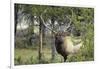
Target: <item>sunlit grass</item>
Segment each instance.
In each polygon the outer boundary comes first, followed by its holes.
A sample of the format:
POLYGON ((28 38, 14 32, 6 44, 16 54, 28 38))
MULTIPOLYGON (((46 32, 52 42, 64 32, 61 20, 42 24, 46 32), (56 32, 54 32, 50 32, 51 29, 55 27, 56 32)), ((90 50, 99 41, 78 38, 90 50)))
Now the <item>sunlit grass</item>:
MULTIPOLYGON (((38 55, 38 49, 37 48, 33 49, 24 49, 26 48, 22 49, 17 49, 19 48, 15 49, 15 65, 19 65, 30 64, 39 64, 38 55)), ((56 53, 56 57, 54 61, 51 61, 52 56, 51 53, 51 49, 47 48, 43 48, 43 55, 42 62, 45 63, 50 63, 54 62, 52 63, 63 62, 61 60, 61 56, 57 54, 56 53)))

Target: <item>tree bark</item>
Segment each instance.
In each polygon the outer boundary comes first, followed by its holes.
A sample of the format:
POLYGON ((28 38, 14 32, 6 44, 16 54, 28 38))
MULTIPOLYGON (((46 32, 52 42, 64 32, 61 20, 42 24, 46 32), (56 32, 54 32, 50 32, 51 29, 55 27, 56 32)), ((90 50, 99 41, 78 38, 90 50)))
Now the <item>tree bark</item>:
POLYGON ((43 32, 42 34, 43 29, 43 25, 40 17, 39 18, 40 23, 39 34, 40 37, 39 42, 40 42, 39 45, 39 63, 42 59, 42 51, 43 39, 43 32))
POLYGON ((18 18, 17 14, 18 12, 18 8, 16 4, 14 6, 14 41, 15 39, 14 44, 16 48, 16 36, 17 28, 18 20, 17 22, 18 18))
POLYGON ((15 37, 16 35, 17 28, 18 20, 17 22, 18 18, 18 15, 17 17, 18 9, 16 4, 14 7, 15 8, 14 11, 15 9, 14 13, 15 17, 14 18, 15 22, 14 27, 15 25, 14 32, 15 37))

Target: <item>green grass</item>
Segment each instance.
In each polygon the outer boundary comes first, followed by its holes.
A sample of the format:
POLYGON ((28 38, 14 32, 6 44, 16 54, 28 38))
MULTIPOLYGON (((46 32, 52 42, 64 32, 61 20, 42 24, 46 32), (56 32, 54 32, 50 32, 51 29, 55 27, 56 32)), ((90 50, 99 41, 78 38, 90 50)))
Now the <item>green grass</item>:
POLYGON ((20 64, 25 64, 30 63, 29 60, 32 56, 34 60, 37 56, 37 52, 35 50, 27 49, 15 49, 15 65, 20 64))
MULTIPOLYGON (((29 48, 18 49, 20 48, 15 48, 15 60, 14 58, 15 62, 15 65, 23 65, 36 64, 41 64, 54 63, 59 63, 63 62, 63 57, 58 54, 57 53, 54 60, 51 60, 52 56, 51 55, 51 49, 49 48, 43 48, 43 56, 41 62, 39 62, 38 57, 38 49, 36 48, 29 49, 31 48, 27 49, 29 48)), ((88 57, 84 55, 80 52, 80 53, 73 55, 69 55, 68 58, 67 62, 74 62, 87 61, 92 61, 95 59, 92 57, 88 57)))
MULTIPOLYGON (((15 60, 14 58, 15 62, 15 65, 19 65, 30 64, 40 64, 38 60, 38 49, 37 48, 29 49, 31 48, 27 49, 23 48, 23 49, 16 48, 15 51, 15 60)), ((52 58, 51 54, 51 50, 48 48, 43 48, 43 56, 42 63, 45 63, 43 64, 48 63, 53 63, 62 62, 61 58, 62 58, 60 55, 56 54, 56 59, 53 61, 51 61, 51 56, 52 58)))

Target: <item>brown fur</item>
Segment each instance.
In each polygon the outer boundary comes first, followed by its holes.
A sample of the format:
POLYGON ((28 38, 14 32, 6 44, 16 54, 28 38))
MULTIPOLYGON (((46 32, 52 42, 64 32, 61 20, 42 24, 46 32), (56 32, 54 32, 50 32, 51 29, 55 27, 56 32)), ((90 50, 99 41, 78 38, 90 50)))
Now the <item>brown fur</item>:
POLYGON ((57 52, 63 56, 64 60, 64 63, 66 61, 68 54, 66 51, 66 46, 62 45, 64 44, 64 38, 66 37, 67 33, 64 33, 60 32, 56 34, 55 37, 55 45, 57 52))

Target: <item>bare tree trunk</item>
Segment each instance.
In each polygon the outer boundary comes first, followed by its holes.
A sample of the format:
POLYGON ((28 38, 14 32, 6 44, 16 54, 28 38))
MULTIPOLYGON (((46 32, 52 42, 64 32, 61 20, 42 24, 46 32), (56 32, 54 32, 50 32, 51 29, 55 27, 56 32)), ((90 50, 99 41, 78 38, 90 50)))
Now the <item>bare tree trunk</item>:
POLYGON ((34 34, 34 16, 31 16, 32 26, 32 34, 34 34))
POLYGON ((43 24, 42 31, 43 36, 42 34, 43 40, 43 45, 47 44, 46 43, 45 38, 45 27, 43 24))
POLYGON ((17 22, 18 16, 17 17, 18 10, 17 5, 13 6, 15 7, 14 11, 15 9, 14 13, 15 17, 14 18, 15 22, 14 26, 15 25, 14 33, 16 37, 17 26, 18 22, 18 20, 17 22))
POLYGON ((16 35, 18 22, 17 19, 18 21, 18 15, 17 17, 18 9, 16 3, 14 6, 14 40, 15 40, 14 44, 16 48, 16 35))
POLYGON ((39 34, 40 38, 39 41, 40 39, 39 43, 40 41, 39 46, 39 62, 41 62, 42 58, 42 50, 43 38, 43 32, 42 34, 43 29, 43 25, 40 17, 39 16, 40 25, 40 29, 39 32, 40 30, 39 34))

